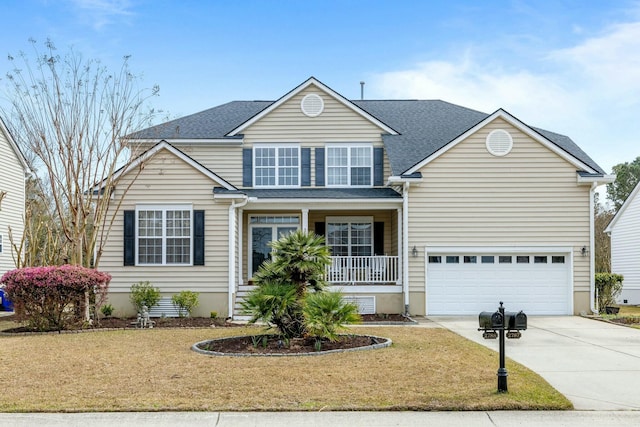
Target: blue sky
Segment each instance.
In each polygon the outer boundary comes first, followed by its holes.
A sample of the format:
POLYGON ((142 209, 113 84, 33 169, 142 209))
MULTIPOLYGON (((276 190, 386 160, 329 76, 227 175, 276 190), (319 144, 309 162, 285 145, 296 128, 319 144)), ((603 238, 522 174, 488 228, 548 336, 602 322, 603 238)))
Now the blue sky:
POLYGON ((10 67, 5 55, 30 50, 29 37, 43 42, 49 36, 62 51, 71 46, 87 57, 98 58, 111 67, 119 66, 124 55, 131 55, 131 69, 144 75, 145 85, 160 85, 160 96, 153 99, 153 105, 175 117, 192 113, 233 100, 276 99, 312 75, 349 99, 360 98, 360 81, 365 81, 365 98, 440 99, 489 113, 501 107, 528 124, 568 135, 609 173, 613 165, 640 157, 640 0, 471 1, 334 0, 211 1, 127 0, 2 0, 0 6, 1 25, 0 79, 10 67))

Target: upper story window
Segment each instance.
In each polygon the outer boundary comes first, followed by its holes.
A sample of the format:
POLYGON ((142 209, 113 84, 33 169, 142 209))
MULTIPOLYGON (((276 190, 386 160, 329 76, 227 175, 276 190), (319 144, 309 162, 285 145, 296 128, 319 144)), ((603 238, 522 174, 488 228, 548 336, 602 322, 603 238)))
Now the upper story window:
POLYGON ((261 187, 276 186, 295 187, 300 186, 300 147, 296 145, 256 145, 253 150, 254 154, 254 187, 261 187))
POLYGON ((328 145, 326 148, 326 165, 327 186, 354 186, 367 187, 373 185, 373 150, 371 144, 345 145, 341 144, 339 145, 328 145))
POLYGON ((141 206, 136 209, 137 243, 137 265, 190 265, 192 249, 192 211, 190 206, 141 206))

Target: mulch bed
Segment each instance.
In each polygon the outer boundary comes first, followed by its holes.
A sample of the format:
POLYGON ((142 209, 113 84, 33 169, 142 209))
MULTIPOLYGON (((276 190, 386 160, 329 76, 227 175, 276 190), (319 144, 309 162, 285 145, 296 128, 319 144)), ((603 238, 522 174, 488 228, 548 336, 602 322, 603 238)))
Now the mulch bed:
MULTIPOLYGON (((315 345, 316 341, 312 338, 301 338, 291 339, 288 344, 277 336, 271 335, 259 335, 254 337, 248 336, 233 337, 208 341, 197 346, 203 350, 228 354, 291 354, 314 353, 318 351, 315 345)), ((323 340, 319 351, 342 350, 356 348, 365 347, 382 342, 379 338, 359 335, 344 335, 334 342, 323 340)))
MULTIPOLYGON (((224 319, 216 318, 216 319, 200 317, 189 317, 181 318, 166 317, 164 318, 151 318, 155 323, 153 328, 198 328, 221 327, 232 327, 243 326, 236 323, 229 322, 224 319)), ((83 330, 110 329, 135 329, 135 318, 125 318, 109 317, 101 319, 99 323, 84 327, 80 325, 72 330, 78 331, 83 330)), ((367 314, 361 316, 363 324, 408 324, 413 323, 413 320, 400 314, 367 314)), ((34 332, 23 326, 2 330, 1 333, 23 333, 34 332)), ((1 318, 4 320, 14 320, 14 315, 1 318)))

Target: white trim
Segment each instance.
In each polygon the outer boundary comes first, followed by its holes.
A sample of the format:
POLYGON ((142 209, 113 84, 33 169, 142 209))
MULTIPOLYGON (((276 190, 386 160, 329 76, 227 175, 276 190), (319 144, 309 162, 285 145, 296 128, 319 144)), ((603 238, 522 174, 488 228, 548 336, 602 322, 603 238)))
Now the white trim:
POLYGON ((25 173, 31 170, 25 158, 2 119, 0 117, 0 129, 3 133, 11 148, 14 152, 18 159, 25 173))
MULTIPOLYGON (((406 181, 403 185, 402 214, 402 238, 401 245, 402 269, 401 267, 402 275, 402 280, 404 297, 405 311, 409 314, 409 261, 408 257, 409 249, 409 232, 408 228, 409 224, 409 193, 410 183, 406 181)), ((426 312, 426 305, 425 307, 425 314, 426 312)))
MULTIPOLYGON (((115 172, 113 178, 112 182, 117 182, 120 176, 125 175, 132 170, 137 168, 156 154, 163 149, 165 149, 188 164, 195 169, 216 182, 228 190, 236 190, 238 189, 222 178, 190 157, 180 150, 165 141, 161 141, 151 148, 140 155, 128 165, 115 172)), ((102 182, 95 188, 102 188, 102 182)))
POLYGON ((382 294, 393 294, 402 293, 402 286, 398 285, 378 285, 380 286, 372 285, 346 285, 331 285, 326 287, 328 291, 339 291, 345 294, 373 293, 382 294))
POLYGON ((615 181, 616 176, 615 174, 611 174, 591 176, 583 176, 577 172, 577 184, 585 184, 598 183, 598 185, 604 184, 611 183, 615 181))
MULTIPOLYGON (((609 234, 611 233, 613 228, 619 219, 640 191, 640 182, 638 182, 635 187, 625 201, 609 224, 604 231, 609 234)), ((590 211, 593 212, 593 210, 590 211)))
MULTIPOLYGON (((300 231, 302 224, 301 212, 293 212, 289 213, 285 212, 279 212, 274 214, 256 213, 247 214, 247 253, 248 279, 253 278, 253 258, 251 254, 253 247, 253 236, 252 232, 253 228, 260 227, 266 228, 271 227, 272 231, 271 242, 279 239, 277 231, 278 227, 287 227, 299 229, 300 231), (295 217, 299 221, 296 223, 259 223, 251 224, 251 218, 258 218, 261 217, 295 217)), ((283 209, 281 205, 279 209, 283 209)))
POLYGON ((549 140, 504 110, 499 108, 498 110, 432 154, 405 172, 407 174, 411 174, 416 172, 454 147, 499 117, 521 131, 576 167, 591 173, 598 173, 593 168, 584 163, 565 151, 549 140))
MULTIPOLYGON (((134 219, 135 223, 135 266, 154 267, 188 267, 193 266, 194 258, 193 250, 194 246, 194 233, 193 204, 163 204, 141 203, 135 205, 135 215, 134 219), (167 252, 167 242, 168 237, 166 233, 167 227, 167 218, 166 213, 169 211, 189 211, 189 222, 190 226, 189 237, 189 263, 170 263, 166 262, 167 252), (160 236, 141 237, 139 230, 139 211, 162 211, 162 235, 160 236), (162 263, 140 263, 139 260, 140 253, 139 244, 140 239, 153 238, 160 237, 162 241, 162 263)), ((186 236, 178 236, 181 238, 186 238, 186 236)))
POLYGON ((374 179, 374 156, 373 143, 359 142, 361 143, 325 143, 325 156, 324 163, 325 175, 325 188, 369 188, 373 187, 374 179), (370 183, 363 185, 353 185, 351 182, 351 172, 352 168, 362 167, 363 168, 367 166, 356 166, 352 165, 352 148, 369 148, 370 152, 370 183), (330 148, 347 148, 347 166, 331 166, 333 168, 345 167, 348 169, 347 174, 347 184, 329 184, 329 169, 328 160, 330 148))
POLYGON ((351 110, 380 128, 386 133, 393 135, 399 135, 396 131, 342 96, 311 76, 310 78, 286 94, 266 108, 228 133, 227 136, 234 136, 240 134, 246 129, 301 92, 313 85, 351 110))
POLYGON ((301 148, 299 143, 254 143, 252 149, 252 187, 257 189, 276 188, 282 189, 287 188, 301 188, 302 168, 301 148), (271 148, 275 149, 275 160, 276 164, 272 167, 275 169, 274 184, 270 185, 263 185, 265 184, 257 185, 256 182, 256 149, 269 149, 271 148), (278 183, 279 177, 279 170, 282 168, 287 168, 290 166, 283 166, 279 165, 279 148, 296 148, 298 155, 298 173, 297 177, 298 183, 297 185, 281 185, 278 183))
POLYGON ((410 177, 394 176, 390 176, 387 181, 387 185, 400 183, 411 182, 419 183, 423 182, 424 178, 422 177, 410 177))
POLYGON ((595 298, 596 294, 595 285, 595 219, 594 211, 595 203, 595 192, 597 185, 595 181, 591 187, 589 193, 589 213, 590 211, 589 220, 589 261, 590 265, 589 268, 589 275, 590 279, 589 283, 590 291, 589 293, 590 297, 590 302, 589 306, 592 313, 597 314, 596 308, 595 305, 595 298))

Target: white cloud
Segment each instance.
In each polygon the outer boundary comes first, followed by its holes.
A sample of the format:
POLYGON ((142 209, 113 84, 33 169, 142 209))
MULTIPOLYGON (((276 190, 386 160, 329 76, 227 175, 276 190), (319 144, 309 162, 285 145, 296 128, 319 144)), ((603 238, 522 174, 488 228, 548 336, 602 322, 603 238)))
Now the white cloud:
POLYGON ((640 21, 611 25, 598 36, 585 39, 573 47, 552 50, 540 59, 531 56, 528 63, 513 64, 513 57, 474 57, 470 48, 462 58, 436 60, 419 63, 409 69, 390 71, 372 76, 370 89, 377 96, 388 98, 440 99, 489 113, 501 107, 530 125, 544 128, 569 135, 608 172, 614 164, 632 160, 640 154, 638 147, 640 140, 640 21))
POLYGON ((77 8, 80 14, 84 19, 88 20, 91 26, 98 30, 114 22, 114 21, 128 18, 133 15, 131 2, 128 0, 70 0, 73 5, 77 8))

